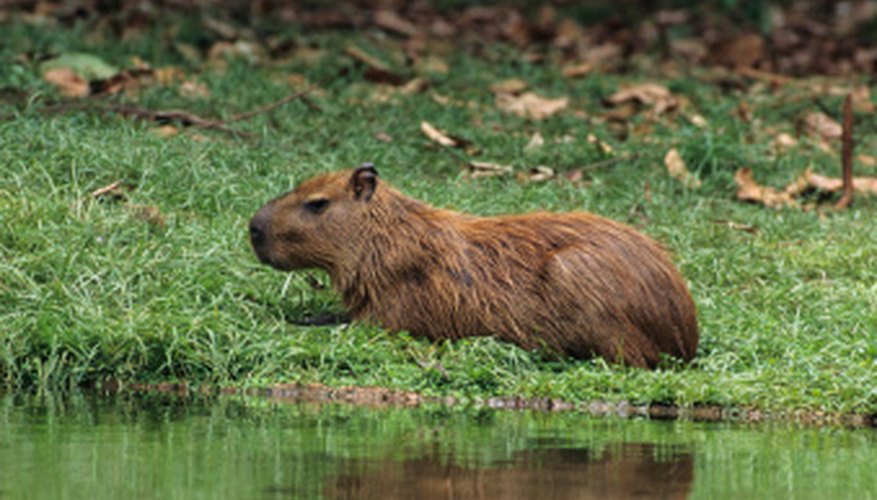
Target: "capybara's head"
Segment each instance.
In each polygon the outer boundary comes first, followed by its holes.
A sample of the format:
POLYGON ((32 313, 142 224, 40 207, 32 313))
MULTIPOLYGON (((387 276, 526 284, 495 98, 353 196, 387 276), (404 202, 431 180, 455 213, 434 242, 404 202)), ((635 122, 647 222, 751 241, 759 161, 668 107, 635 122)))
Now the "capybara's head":
POLYGON ((377 187, 377 172, 373 165, 366 164, 356 169, 332 173, 305 181, 293 190, 267 203, 252 218, 249 225, 250 240, 256 254, 262 262, 282 270, 290 270, 315 267, 329 269, 351 249, 357 246, 357 235, 365 220, 364 213, 377 187))

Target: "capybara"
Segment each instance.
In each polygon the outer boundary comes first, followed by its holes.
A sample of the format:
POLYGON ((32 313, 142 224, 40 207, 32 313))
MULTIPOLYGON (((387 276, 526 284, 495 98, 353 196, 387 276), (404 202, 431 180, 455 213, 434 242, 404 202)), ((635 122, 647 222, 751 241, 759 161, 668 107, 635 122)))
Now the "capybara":
POLYGON ((542 347, 579 358, 599 357, 637 367, 656 367, 663 353, 688 361, 694 357, 699 339, 695 306, 684 281, 659 244, 630 227, 589 213, 539 213, 483 217, 436 208, 406 196, 381 180, 371 163, 358 168, 326 174, 305 181, 292 191, 267 203, 253 217, 249 226, 251 243, 260 261, 285 271, 306 268, 324 268, 353 318, 436 340, 488 335, 531 349, 542 347))

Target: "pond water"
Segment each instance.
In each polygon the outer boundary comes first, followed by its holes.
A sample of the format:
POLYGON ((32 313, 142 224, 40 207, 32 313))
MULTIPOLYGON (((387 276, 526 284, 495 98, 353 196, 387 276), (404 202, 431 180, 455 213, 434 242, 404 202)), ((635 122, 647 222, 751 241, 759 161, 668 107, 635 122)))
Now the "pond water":
POLYGON ((876 498, 877 490, 877 431, 872 429, 808 428, 785 426, 716 424, 596 418, 576 413, 551 414, 526 411, 385 408, 373 409, 352 406, 279 403, 253 397, 182 398, 160 395, 105 397, 85 394, 58 398, 18 395, 0 397, 0 499, 50 498, 55 499, 262 499, 285 498, 429 499, 434 498, 570 499, 607 498, 876 498))

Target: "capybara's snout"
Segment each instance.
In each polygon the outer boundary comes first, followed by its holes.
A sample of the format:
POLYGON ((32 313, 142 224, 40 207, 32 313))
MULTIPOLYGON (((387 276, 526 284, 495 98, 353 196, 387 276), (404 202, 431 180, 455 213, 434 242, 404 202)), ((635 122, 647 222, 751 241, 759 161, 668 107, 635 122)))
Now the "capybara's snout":
POLYGON ((271 219, 271 207, 270 204, 263 207, 254 214, 249 223, 249 238, 254 251, 261 262, 271 264, 268 248, 269 246, 269 226, 271 219))

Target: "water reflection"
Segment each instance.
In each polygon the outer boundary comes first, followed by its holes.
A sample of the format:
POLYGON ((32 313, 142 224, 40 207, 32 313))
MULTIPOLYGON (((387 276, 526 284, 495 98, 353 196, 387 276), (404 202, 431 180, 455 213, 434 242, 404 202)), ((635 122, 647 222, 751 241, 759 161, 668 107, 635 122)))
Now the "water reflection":
POLYGON ((166 398, 122 396, 107 398, 90 395, 64 398, 0 396, 0 498, 105 499, 134 498, 234 499, 341 498, 648 498, 872 498, 877 478, 877 434, 873 429, 799 428, 788 426, 747 426, 637 420, 599 419, 571 412, 563 414, 462 409, 442 407, 372 409, 341 405, 278 404, 258 398, 166 398))
POLYGON ((342 468, 344 472, 330 479, 324 492, 328 498, 351 499, 431 499, 435 498, 474 499, 597 499, 656 498, 679 499, 688 497, 694 475, 692 454, 670 449, 662 449, 650 443, 621 443, 601 449, 554 447, 526 449, 514 452, 509 460, 493 464, 457 464, 454 456, 442 456, 436 453, 400 462, 393 460, 346 463, 342 468))

